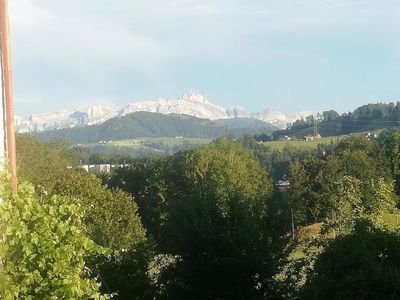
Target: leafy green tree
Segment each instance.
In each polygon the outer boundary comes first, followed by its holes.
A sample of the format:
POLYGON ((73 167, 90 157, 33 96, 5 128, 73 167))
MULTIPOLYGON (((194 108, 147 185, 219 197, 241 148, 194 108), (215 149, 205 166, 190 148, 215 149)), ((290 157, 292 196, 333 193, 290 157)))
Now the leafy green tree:
POLYGON ((291 208, 293 212, 293 216, 295 224, 306 224, 309 219, 310 219, 308 210, 311 206, 307 204, 308 197, 307 196, 309 190, 307 186, 307 182, 309 181, 304 165, 297 161, 290 164, 289 170, 290 186, 289 193, 291 201, 291 208))
POLYGON ((99 266, 99 273, 103 282, 106 282, 102 287, 102 291, 107 292, 111 291, 114 295, 113 299, 140 300, 153 300, 156 295, 156 289, 150 278, 149 269, 155 255, 155 244, 150 240, 146 240, 136 245, 133 249, 114 255, 99 266))
POLYGON ((83 224, 87 233, 98 244, 114 250, 109 259, 103 259, 91 260, 90 262, 95 274, 100 275, 104 284, 101 291, 115 294, 115 299, 151 299, 154 295, 154 288, 151 284, 147 271, 151 260, 155 254, 155 245, 146 238, 146 232, 137 213, 137 206, 132 197, 119 189, 108 189, 95 175, 87 173, 83 170, 75 170, 66 173, 56 184, 54 190, 57 194, 72 196, 77 204, 81 206, 84 213, 83 218, 83 224))
MULTIPOLYGON (((386 135, 381 139, 383 139, 382 146, 384 147, 386 156, 387 156, 390 162, 390 165, 394 180, 395 180, 395 188, 397 195, 400 195, 400 131, 392 132, 387 132, 380 135, 386 135)), ((400 109, 400 104, 399 107, 400 109)))
POLYGON ((323 117, 323 121, 328 122, 336 120, 340 118, 340 116, 337 112, 333 110, 328 110, 330 111, 325 111, 322 113, 323 117))
POLYGON ((138 206, 138 212, 141 218, 143 225, 149 234, 153 236, 158 242, 160 233, 160 228, 164 218, 163 211, 163 207, 165 203, 165 197, 164 192, 166 188, 166 182, 169 178, 165 178, 165 170, 168 163, 168 159, 162 156, 155 158, 144 158, 133 161, 129 167, 115 169, 111 173, 104 176, 103 180, 109 187, 120 189, 132 195, 138 206))
POLYGON ((272 186, 267 174, 251 154, 240 145, 223 140, 212 145, 202 146, 194 150, 183 153, 175 157, 168 174, 169 184, 166 193, 167 215, 166 224, 162 227, 163 239, 161 246, 164 251, 175 258, 175 262, 161 274, 159 285, 163 287, 165 299, 264 299, 271 290, 271 280, 275 267, 270 232, 267 223, 268 200, 272 191, 272 186))
POLYGON ((279 279, 282 282, 281 287, 283 294, 289 297, 294 297, 306 282, 307 278, 312 278, 314 264, 320 253, 324 248, 330 239, 349 234, 353 230, 356 223, 363 219, 367 220, 376 226, 385 229, 384 216, 390 213, 396 213, 396 206, 395 196, 393 190, 393 185, 382 179, 377 181, 371 180, 370 183, 375 191, 375 204, 372 210, 367 210, 362 200, 363 195, 362 188, 362 182, 352 176, 344 175, 334 183, 330 193, 322 193, 323 196, 329 198, 325 203, 326 216, 322 221, 324 223, 316 223, 299 230, 295 239, 288 246, 290 253, 283 265, 279 279), (313 234, 305 233, 313 228, 315 229, 313 234), (322 230, 315 230, 319 228, 322 230))
POLYGON ((338 234, 342 234, 352 229, 356 221, 362 217, 364 212, 364 208, 362 204, 360 189, 361 187, 361 181, 350 176, 345 176, 335 183, 336 191, 332 196, 331 205, 324 225, 327 230, 332 230, 335 236, 338 234))
POLYGON ((373 222, 375 226, 384 226, 384 220, 383 218, 385 214, 398 214, 399 212, 397 208, 398 204, 398 197, 395 195, 393 182, 386 181, 381 177, 377 182, 371 181, 371 185, 375 188, 375 204, 372 209, 369 213, 369 219, 373 222))
POLYGON ((304 287, 308 280, 314 273, 314 265, 316 260, 322 251, 326 241, 318 235, 314 236, 298 236, 288 244, 286 249, 287 256, 282 260, 279 272, 275 277, 281 299, 297 299, 299 293, 304 287))
POLYGON ((61 179, 55 184, 54 191, 55 194, 73 197, 78 205, 82 206, 84 217, 83 221, 87 232, 97 244, 116 250, 126 250, 131 248, 136 244, 145 240, 145 231, 142 226, 141 221, 137 213, 137 206, 133 199, 120 189, 110 190, 94 175, 78 169, 65 173, 61 179))
POLYGON ((54 196, 44 199, 38 197, 31 185, 24 183, 20 184, 18 193, 13 193, 8 190, 6 182, 2 176, 0 184, 0 195, 4 202, 0 206, 0 230, 3 235, 3 241, 0 246, 0 257, 2 261, 0 268, 3 282, 0 286, 0 295, 2 299, 108 299, 109 297, 99 293, 100 285, 96 279, 92 278, 84 260, 89 256, 94 256, 108 253, 104 248, 100 247, 87 237, 82 229, 82 220, 83 214, 81 208, 72 202, 69 197, 54 196))
POLYGON ((360 196, 362 204, 366 214, 374 214, 380 207, 381 203, 376 194, 378 187, 384 187, 385 183, 390 190, 391 180, 391 173, 388 167, 388 162, 381 149, 370 141, 362 137, 353 137, 341 141, 335 149, 328 156, 321 158, 314 158, 306 159, 301 162, 292 163, 289 169, 289 178, 291 183, 291 187, 289 191, 295 218, 296 224, 303 225, 307 225, 318 222, 323 222, 328 216, 329 209, 337 207, 337 183, 342 181, 347 176, 354 178, 360 182, 360 196))
POLYGON ((296 227, 307 225, 319 222, 326 216, 329 198, 325 195, 330 193, 330 187, 336 180, 337 173, 331 172, 333 167, 336 167, 336 161, 330 161, 331 168, 326 168, 327 163, 324 160, 316 158, 310 158, 300 162, 296 161, 291 164, 289 168, 289 179, 291 184, 289 190, 289 196, 293 213, 293 219, 296 227))
POLYGON ((63 176, 66 171, 68 166, 77 162, 69 146, 63 143, 47 144, 43 144, 38 142, 31 137, 24 135, 17 135, 16 138, 17 158, 18 174, 20 179, 25 180, 31 183, 35 186, 40 186, 49 192, 53 189, 54 184, 57 179, 63 176))
POLYGON ((256 159, 258 160, 262 167, 267 169, 270 176, 276 181, 287 179, 290 163, 296 161, 302 161, 311 157, 315 157, 327 149, 321 145, 318 151, 314 149, 292 147, 288 144, 281 150, 274 149, 268 146, 268 144, 258 144, 255 138, 248 136, 244 136, 237 141, 247 149, 252 151, 256 159))
POLYGON ((302 295, 302 299, 398 299, 400 295, 398 284, 400 280, 400 238, 398 232, 390 232, 375 228, 371 223, 363 221, 358 223, 352 233, 348 235, 341 236, 331 241, 317 260, 315 264, 314 275, 310 279, 302 295))

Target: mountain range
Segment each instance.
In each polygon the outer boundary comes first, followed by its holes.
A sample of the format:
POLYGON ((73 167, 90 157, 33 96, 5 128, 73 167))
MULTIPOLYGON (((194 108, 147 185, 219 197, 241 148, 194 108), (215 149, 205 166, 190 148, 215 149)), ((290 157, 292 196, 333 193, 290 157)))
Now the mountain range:
POLYGON ((267 109, 261 112, 255 113, 250 113, 243 108, 238 106, 234 106, 226 108, 216 105, 207 100, 202 94, 191 91, 175 99, 161 99, 150 101, 133 102, 118 110, 106 106, 98 105, 89 106, 82 109, 63 110, 59 112, 38 114, 31 115, 27 120, 16 116, 15 119, 16 129, 18 133, 39 132, 55 129, 71 128, 79 126, 100 124, 115 117, 123 117, 132 113, 139 112, 144 112, 166 114, 186 115, 211 120, 223 120, 239 118, 246 118, 257 119, 279 128, 285 128, 287 124, 311 114, 309 112, 289 113, 285 113, 271 109, 267 109))
POLYGON ((45 142, 65 141, 70 144, 76 145, 93 144, 108 144, 112 141, 119 141, 146 137, 151 138, 169 137, 172 138, 191 138, 214 139, 229 136, 236 138, 246 134, 270 133, 278 128, 260 120, 248 118, 241 118, 210 120, 182 114, 166 114, 140 111, 131 113, 124 116, 110 119, 100 124, 88 126, 77 126, 72 128, 68 128, 31 133, 36 139, 45 142))

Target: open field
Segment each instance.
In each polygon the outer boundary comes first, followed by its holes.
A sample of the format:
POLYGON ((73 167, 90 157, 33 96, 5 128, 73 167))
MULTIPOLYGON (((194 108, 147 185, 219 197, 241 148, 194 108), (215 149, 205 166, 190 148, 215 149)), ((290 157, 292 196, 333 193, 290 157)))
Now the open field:
POLYGON ((315 140, 311 141, 293 140, 289 141, 283 140, 285 141, 271 141, 263 143, 266 147, 269 147, 273 149, 273 150, 277 150, 282 151, 285 147, 309 149, 316 149, 319 144, 325 144, 336 143, 341 139, 344 137, 337 136, 333 136, 331 137, 323 137, 320 139, 315 140))
MULTIPOLYGON (((323 223, 317 223, 306 226, 305 226, 299 229, 297 233, 299 238, 302 239, 306 238, 317 237, 320 233, 323 223)), ((400 224, 400 214, 384 214, 382 219, 383 223, 383 225, 388 227, 390 229, 397 229, 400 224)))
POLYGON ((383 217, 383 223, 387 226, 392 229, 397 228, 400 224, 400 214, 385 214, 383 217))
POLYGON ((91 153, 111 153, 123 155, 128 155, 133 157, 144 156, 152 156, 165 153, 169 154, 184 150, 193 148, 201 144, 205 144, 211 142, 211 139, 195 138, 173 137, 156 137, 158 138, 142 137, 144 138, 127 139, 114 141, 110 141, 93 144, 83 144, 78 146, 89 150, 91 153))
POLYGON ((127 139, 125 140, 113 141, 107 144, 110 146, 116 146, 137 147, 146 146, 150 144, 158 144, 166 146, 172 146, 172 147, 180 145, 189 144, 194 145, 203 144, 211 142, 211 139, 198 138, 194 138, 172 137, 161 137, 151 138, 143 137, 145 138, 127 139))

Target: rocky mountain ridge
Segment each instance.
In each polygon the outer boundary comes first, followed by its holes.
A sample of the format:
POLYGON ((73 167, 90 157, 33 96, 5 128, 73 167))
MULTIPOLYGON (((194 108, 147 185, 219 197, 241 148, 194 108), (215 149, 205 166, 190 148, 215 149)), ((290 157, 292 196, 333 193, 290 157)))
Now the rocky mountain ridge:
POLYGON ((243 108, 238 106, 234 106, 226 108, 216 105, 206 99, 203 94, 196 93, 192 91, 174 99, 160 99, 152 101, 143 101, 130 103, 120 110, 116 110, 107 106, 97 105, 90 106, 79 109, 65 110, 53 113, 36 114, 32 115, 26 120, 16 116, 15 120, 17 132, 21 133, 34 132, 38 132, 55 129, 70 128, 78 126, 101 124, 107 120, 116 117, 122 117, 135 112, 145 112, 167 114, 179 114, 192 116, 211 120, 241 118, 252 118, 260 120, 273 125, 279 128, 285 128, 287 124, 311 114, 307 112, 291 113, 284 113, 270 108, 258 113, 250 113, 243 108))

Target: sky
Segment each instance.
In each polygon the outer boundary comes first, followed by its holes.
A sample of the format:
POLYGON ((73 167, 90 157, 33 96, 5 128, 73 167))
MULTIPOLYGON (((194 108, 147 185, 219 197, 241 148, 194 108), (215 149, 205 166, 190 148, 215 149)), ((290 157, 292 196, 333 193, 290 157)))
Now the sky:
POLYGON ((285 112, 335 110, 345 112, 367 103, 400 101, 400 0, 153 0, 9 0, 14 84, 15 112, 20 116, 98 104, 119 108, 131 102, 164 98, 175 98, 190 90, 201 92, 212 102, 221 106, 241 106, 254 113, 271 107, 285 112))

